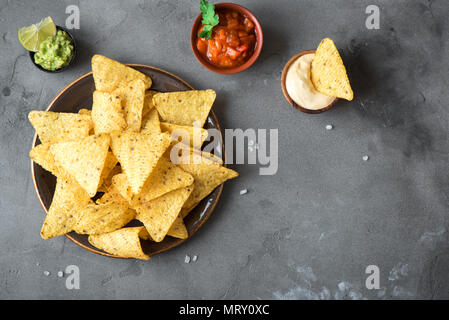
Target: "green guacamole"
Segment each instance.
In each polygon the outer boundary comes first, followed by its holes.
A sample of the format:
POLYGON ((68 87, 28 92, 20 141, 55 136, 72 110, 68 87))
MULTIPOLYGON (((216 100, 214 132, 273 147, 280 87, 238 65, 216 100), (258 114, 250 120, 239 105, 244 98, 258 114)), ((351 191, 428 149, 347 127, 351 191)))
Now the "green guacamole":
POLYGON ((40 43, 39 51, 35 53, 34 58, 35 63, 39 65, 43 68, 47 70, 54 71, 58 69, 62 68, 69 64, 73 56, 73 52, 74 48, 70 36, 64 31, 58 30, 55 37, 50 37, 47 39, 40 43))

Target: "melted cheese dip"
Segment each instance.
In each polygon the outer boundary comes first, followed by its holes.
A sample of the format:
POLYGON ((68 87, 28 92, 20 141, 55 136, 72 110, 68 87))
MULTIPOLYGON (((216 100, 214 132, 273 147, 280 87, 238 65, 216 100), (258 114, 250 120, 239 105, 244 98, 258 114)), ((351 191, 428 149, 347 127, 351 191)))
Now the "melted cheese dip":
POLYGON ((333 102, 337 98, 324 95, 316 90, 311 80, 310 75, 311 63, 315 54, 313 53, 309 53, 301 56, 291 64, 287 72, 286 79, 286 88, 288 93, 292 100, 305 109, 316 110, 326 107, 333 102))

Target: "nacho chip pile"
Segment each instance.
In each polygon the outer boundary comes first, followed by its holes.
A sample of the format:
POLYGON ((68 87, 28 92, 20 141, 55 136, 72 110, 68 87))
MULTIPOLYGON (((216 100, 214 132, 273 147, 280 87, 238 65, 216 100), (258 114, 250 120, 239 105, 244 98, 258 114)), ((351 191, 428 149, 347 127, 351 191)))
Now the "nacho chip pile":
POLYGON ((97 248, 116 256, 148 260, 151 258, 142 250, 141 239, 158 242, 162 241, 168 236, 184 239, 189 235, 183 219, 199 202, 225 181, 239 175, 234 171, 223 167, 221 159, 200 149, 207 136, 207 131, 203 127, 215 99, 215 92, 211 90, 161 93, 151 90, 152 80, 147 75, 111 59, 96 54, 92 59, 92 69, 96 90, 93 95, 92 110, 82 109, 77 113, 59 113, 47 111, 31 111, 28 117, 42 142, 29 152, 32 160, 58 178, 53 199, 41 231, 42 238, 46 239, 72 232, 89 235, 89 242, 97 248), (178 161, 172 161, 171 152, 179 143, 184 151, 178 161), (139 220, 143 225, 139 227, 126 227, 133 220, 139 220))

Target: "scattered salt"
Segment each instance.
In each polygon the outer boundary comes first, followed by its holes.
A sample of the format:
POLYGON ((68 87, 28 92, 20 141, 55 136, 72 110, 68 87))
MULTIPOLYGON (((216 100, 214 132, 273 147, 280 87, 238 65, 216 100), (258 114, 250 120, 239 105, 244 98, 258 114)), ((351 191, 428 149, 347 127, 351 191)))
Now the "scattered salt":
POLYGON ((196 256, 195 254, 192 259, 193 262, 196 262, 198 258, 197 254, 196 256))
POLYGON ((184 262, 187 263, 191 262, 190 261, 190 256, 186 255, 185 258, 184 262))
POLYGON ((42 273, 46 276, 49 276, 50 274, 50 272, 49 271, 45 271, 42 273))
POLYGON ((333 128, 333 126, 329 124, 330 125, 326 125, 326 130, 332 130, 333 128))
POLYGON ((362 157, 363 161, 368 161, 369 157, 366 155, 362 157))
POLYGON ((240 191, 240 195, 243 195, 247 193, 249 191, 247 189, 243 189, 240 191))
POLYGON ((58 271, 57 276, 61 278, 61 276, 62 278, 64 274, 63 271, 58 271))

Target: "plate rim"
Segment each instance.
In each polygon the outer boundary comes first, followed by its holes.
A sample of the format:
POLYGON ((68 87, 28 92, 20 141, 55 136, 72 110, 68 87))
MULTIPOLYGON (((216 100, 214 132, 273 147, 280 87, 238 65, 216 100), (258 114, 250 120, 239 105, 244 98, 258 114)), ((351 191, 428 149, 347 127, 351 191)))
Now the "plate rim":
MULTIPOLYGON (((218 190, 217 195, 209 210, 208 214, 203 217, 189 236, 184 239, 180 239, 167 247, 148 254, 150 257, 170 250, 182 244, 191 238, 203 225, 207 221, 214 210, 221 196, 224 186, 224 182, 213 191, 218 190)), ((136 259, 134 258, 124 257, 110 254, 97 248, 95 249, 89 247, 79 241, 68 233, 64 235, 80 247, 89 251, 90 252, 104 256, 119 259, 136 259)), ((181 82, 192 90, 195 90, 194 87, 178 76, 163 69, 152 66, 141 64, 124 64, 127 66, 134 67, 138 67, 150 69, 167 74, 172 77, 181 82)), ((48 111, 62 94, 72 86, 83 79, 93 74, 91 70, 90 72, 84 74, 74 80, 64 87, 52 100, 45 109, 44 111, 48 111)), ((34 189, 38 199, 46 215, 48 214, 48 210, 44 204, 39 192, 37 185, 34 167, 35 162, 30 158, 31 168, 31 173, 34 189)), ((213 119, 217 126, 217 128, 221 134, 223 167, 226 167, 225 154, 225 149, 221 127, 215 114, 211 108, 209 115, 213 117, 213 119)), ((36 146, 38 136, 36 131, 32 142, 32 149, 36 146)))

